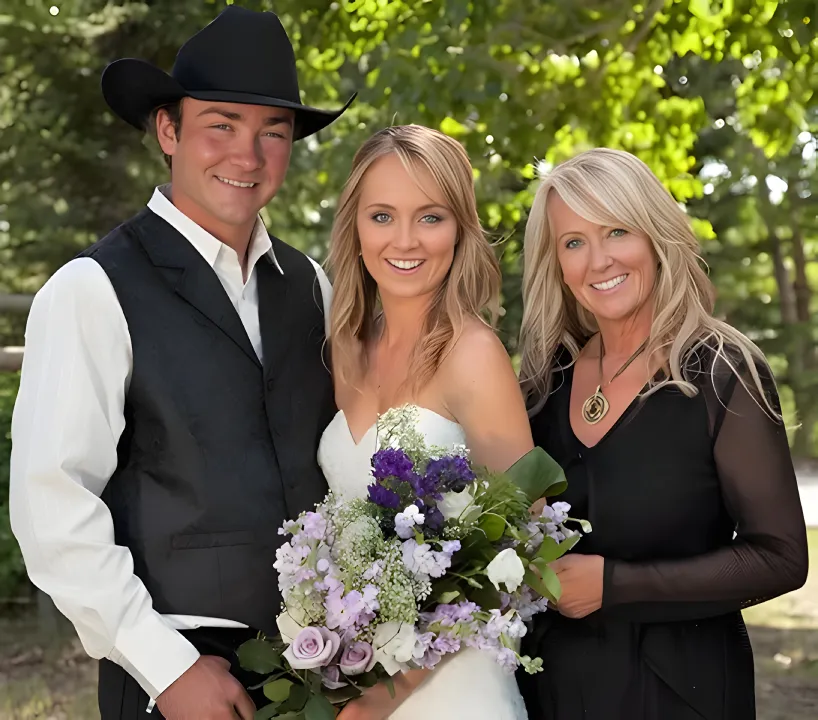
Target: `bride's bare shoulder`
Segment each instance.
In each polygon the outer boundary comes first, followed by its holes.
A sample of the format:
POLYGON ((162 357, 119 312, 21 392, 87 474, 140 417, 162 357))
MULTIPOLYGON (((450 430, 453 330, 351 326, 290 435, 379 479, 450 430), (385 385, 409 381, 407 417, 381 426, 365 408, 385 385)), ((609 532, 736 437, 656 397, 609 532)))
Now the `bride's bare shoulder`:
POLYGON ((500 373, 504 375, 514 372, 510 358, 503 344, 493 329, 476 319, 468 319, 462 332, 441 365, 441 373, 448 383, 460 384, 493 377, 500 373))

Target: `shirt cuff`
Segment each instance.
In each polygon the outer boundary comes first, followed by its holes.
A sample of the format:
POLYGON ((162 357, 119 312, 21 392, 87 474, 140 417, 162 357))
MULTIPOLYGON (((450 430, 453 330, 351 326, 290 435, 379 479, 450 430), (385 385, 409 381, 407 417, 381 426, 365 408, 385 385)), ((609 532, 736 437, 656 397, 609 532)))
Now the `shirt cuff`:
POLYGON ((153 701, 197 661, 200 655, 194 646, 180 633, 168 625, 158 613, 151 613, 135 625, 127 628, 120 628, 109 659, 120 665, 135 679, 153 701))

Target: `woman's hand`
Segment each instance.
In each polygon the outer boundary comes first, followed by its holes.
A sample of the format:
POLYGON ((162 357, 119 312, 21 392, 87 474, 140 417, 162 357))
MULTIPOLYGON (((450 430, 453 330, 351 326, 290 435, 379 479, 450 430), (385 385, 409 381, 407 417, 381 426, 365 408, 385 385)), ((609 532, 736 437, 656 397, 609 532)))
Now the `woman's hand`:
POLYGON ((529 509, 529 513, 531 517, 535 519, 540 517, 544 508, 547 503, 547 497, 542 497, 534 502, 529 509))
POLYGON ((394 698, 391 696, 388 687, 382 682, 364 691, 363 695, 347 704, 335 720, 386 720, 426 677, 430 671, 424 670, 412 670, 405 673, 399 673, 392 677, 395 690, 394 698))
POLYGON ((561 595, 557 608, 562 615, 575 619, 583 618, 599 609, 602 605, 604 558, 598 555, 569 554, 550 563, 549 567, 555 571, 561 584, 561 595))

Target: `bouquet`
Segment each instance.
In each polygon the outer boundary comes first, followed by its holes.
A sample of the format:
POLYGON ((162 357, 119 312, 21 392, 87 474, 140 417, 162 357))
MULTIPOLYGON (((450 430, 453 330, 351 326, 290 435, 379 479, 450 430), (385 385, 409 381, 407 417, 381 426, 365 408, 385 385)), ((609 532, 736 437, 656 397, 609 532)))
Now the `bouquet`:
POLYGON ((519 640, 526 632, 526 622, 560 597, 560 583, 548 564, 568 551, 582 535, 565 524, 572 520, 589 533, 589 523, 569 517, 566 502, 545 506, 540 516, 532 517, 528 509, 536 499, 561 493, 567 485, 561 467, 540 448, 533 449, 504 474, 473 468, 466 447, 428 447, 417 427, 417 408, 410 405, 388 411, 379 421, 380 448, 373 456, 367 498, 346 499, 329 494, 321 505, 284 524, 279 532, 291 538, 278 549, 275 563, 284 605, 277 621, 280 637, 251 639, 238 650, 241 666, 266 676, 260 686, 271 703, 258 711, 257 718, 331 719, 339 707, 382 680, 390 687, 394 673, 418 668, 433 669, 443 657, 468 646, 489 653, 511 674, 521 665, 531 674, 541 670, 542 660, 519 655, 519 640))

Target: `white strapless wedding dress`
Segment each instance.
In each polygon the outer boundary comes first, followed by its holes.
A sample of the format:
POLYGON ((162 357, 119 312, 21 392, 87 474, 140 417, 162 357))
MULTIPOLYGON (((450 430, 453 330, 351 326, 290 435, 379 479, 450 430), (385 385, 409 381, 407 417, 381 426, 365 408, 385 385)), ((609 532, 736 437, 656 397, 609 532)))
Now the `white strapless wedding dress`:
MULTIPOLYGON (((392 720, 527 720, 527 714, 514 677, 497 665, 488 653, 468 648, 444 660, 400 707, 391 715, 392 720)), ((331 490, 338 495, 347 498, 365 497, 371 481, 371 457, 377 449, 377 426, 373 424, 356 445, 343 411, 339 411, 324 432, 318 449, 318 459, 331 490)), ((448 446, 465 443, 465 433, 461 426, 425 408, 418 408, 418 427, 429 445, 448 446)))

